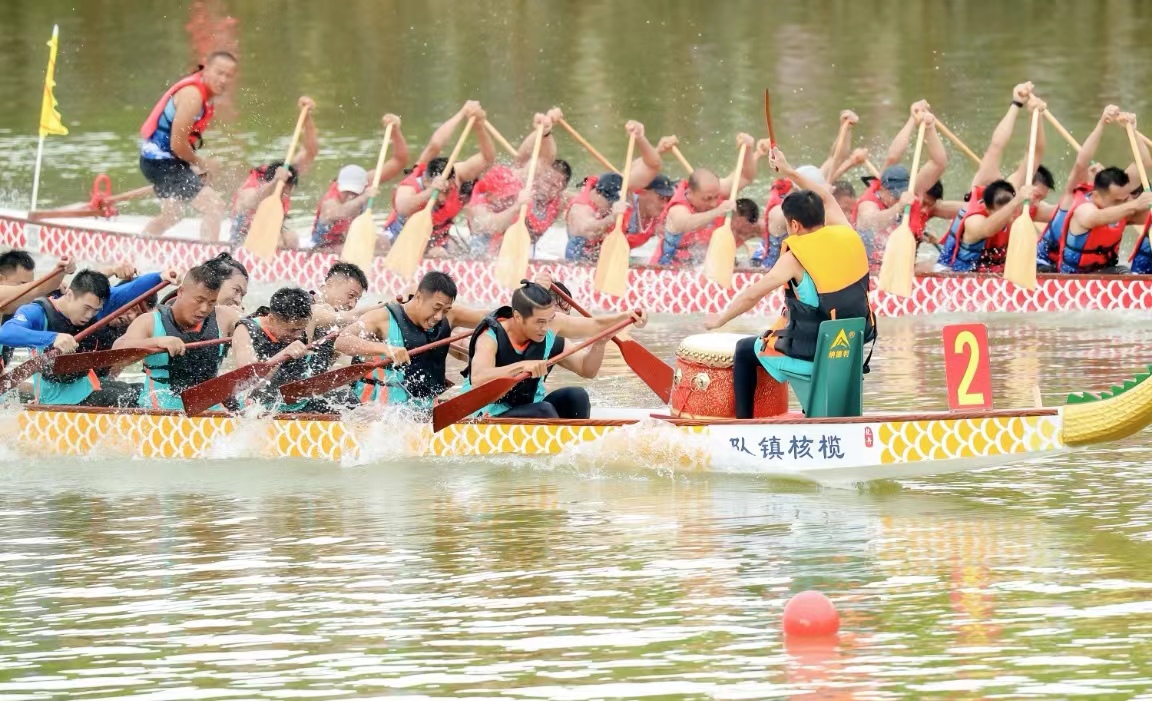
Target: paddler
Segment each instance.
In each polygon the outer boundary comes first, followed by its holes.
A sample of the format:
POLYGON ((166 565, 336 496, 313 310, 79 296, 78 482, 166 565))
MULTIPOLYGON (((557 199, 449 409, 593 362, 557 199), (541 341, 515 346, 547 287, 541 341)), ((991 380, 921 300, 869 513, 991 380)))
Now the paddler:
MULTIPOLYGON (((298 101, 299 110, 307 110, 304 122, 300 149, 289 165, 280 160, 275 160, 250 170, 246 179, 234 196, 231 211, 232 220, 230 237, 233 244, 241 244, 247 236, 254 214, 260 203, 273 194, 277 183, 285 183, 280 196, 284 212, 288 214, 291 196, 301 177, 305 176, 311 168, 318 151, 317 133, 313 119, 315 104, 311 97, 303 96, 298 101)), ((298 245, 295 233, 285 228, 281 235, 281 246, 294 247, 298 245)))
MULTIPOLYGON (((1016 170, 1006 179, 1001 178, 1000 169, 1004 151, 1011 137, 1019 113, 1027 107, 1029 112, 1046 109, 1046 104, 1032 94, 1032 84, 1028 82, 1014 86, 1010 107, 995 129, 966 196, 948 226, 935 267, 936 271, 979 272, 1003 272, 1012 220, 1016 214, 1006 212, 993 219, 992 215, 1016 196, 1026 180, 1028 153, 1025 154, 1016 170)), ((1030 213, 1034 221, 1049 221, 1055 209, 1042 201, 1053 184, 1051 173, 1041 164, 1035 171, 1030 213)), ((1041 119, 1037 134, 1035 162, 1039 163, 1046 148, 1044 125, 1041 119)))
POLYGON ((221 225, 227 208, 218 193, 204 182, 202 176, 211 175, 216 163, 197 154, 204 133, 211 123, 214 111, 214 100, 227 90, 236 73, 237 59, 228 52, 219 51, 210 54, 200 69, 171 86, 158 101, 140 130, 143 140, 139 162, 142 174, 153 186, 161 205, 161 214, 148 222, 143 231, 147 235, 160 236, 177 223, 183 215, 184 204, 189 204, 202 215, 200 234, 202 241, 219 242, 221 225))
POLYGON ((151 409, 184 410, 180 395, 184 389, 216 377, 226 350, 225 345, 211 346, 186 350, 186 344, 210 339, 230 337, 240 317, 239 311, 232 307, 218 305, 218 298, 225 279, 220 268, 210 262, 190 269, 171 302, 137 318, 114 344, 113 348, 145 348, 158 347, 163 350, 143 358, 145 380, 137 398, 138 406, 151 409))
POLYGON ((440 193, 432 213, 433 230, 425 255, 431 258, 446 258, 451 229, 457 216, 468 203, 478 178, 496 161, 496 151, 488 131, 484 126, 486 115, 479 102, 469 100, 459 111, 436 130, 413 168, 395 189, 393 196, 393 210, 383 227, 390 240, 395 240, 410 216, 424 208, 434 193, 440 193), (469 158, 455 162, 452 173, 443 173, 449 159, 439 156, 461 123, 475 117, 471 133, 475 135, 480 151, 469 158))
POLYGON ((533 121, 533 132, 526 137, 520 148, 513 168, 501 165, 489 168, 476 184, 466 211, 471 232, 470 244, 473 255, 482 259, 493 258, 499 251, 504 231, 517 221, 522 204, 529 204, 526 223, 533 246, 547 231, 566 207, 565 191, 572 175, 571 167, 566 161, 556 158, 556 145, 552 133, 553 119, 563 119, 563 114, 557 107, 544 114, 535 114, 533 121), (528 165, 535 141, 535 128, 544 128, 534 183, 529 187, 525 186, 528 165))
POLYGON ((274 405, 279 412, 326 412, 354 405, 350 392, 334 391, 322 397, 286 405, 280 404, 278 388, 283 384, 307 378, 327 370, 332 357, 331 340, 311 352, 306 346, 316 338, 313 315, 313 298, 307 291, 294 287, 285 287, 274 293, 267 306, 257 316, 240 319, 234 331, 232 346, 238 367, 260 362, 282 362, 272 375, 249 396, 258 404, 274 405))
MULTIPOLYGON (((340 171, 318 203, 311 235, 313 249, 320 251, 333 251, 342 247, 349 228, 353 220, 364 211, 369 200, 376 196, 378 189, 370 185, 376 170, 368 171, 358 165, 345 165, 340 171)), ((385 114, 382 119, 385 129, 392 124, 391 145, 388 159, 382 167, 380 182, 390 181, 402 172, 408 161, 408 148, 400 129, 401 121, 397 115, 385 114)))
MULTIPOLYGON (((18 288, 35 280, 35 261, 29 253, 15 248, 0 255, 0 298, 15 292, 18 288)), ((75 264, 70 257, 61 257, 58 264, 63 266, 59 272, 40 286, 22 296, 0 310, 0 323, 9 320, 19 307, 42 295, 44 291, 60 289, 64 277, 75 272, 75 264)), ((12 356, 9 350, 4 353, 4 363, 12 356)))
MULTIPOLYGON (((142 275, 131 281, 112 288, 106 275, 94 270, 81 270, 72 279, 66 292, 48 297, 41 297, 19 308, 14 317, 0 326, 0 345, 44 350, 50 348, 65 353, 108 349, 97 347, 99 335, 90 336, 78 344, 74 336, 95 322, 156 286, 162 279, 174 284, 180 279, 177 270, 167 270, 163 275, 152 273, 142 275)), ((140 387, 117 381, 107 380, 101 383, 95 371, 60 376, 50 373, 34 375, 32 379, 35 401, 42 404, 127 407, 136 405, 140 387)))
POLYGON ((928 217, 920 201, 939 180, 947 165, 947 155, 936 129, 935 120, 926 101, 922 100, 911 105, 909 118, 890 146, 885 168, 878 180, 869 180, 869 188, 859 199, 850 221, 864 240, 873 270, 878 270, 889 235, 898 227, 905 206, 912 204, 910 227, 918 241, 923 238, 928 217), (920 168, 916 183, 909 185, 910 175, 908 168, 898 163, 903 159, 914 132, 922 121, 926 126, 924 143, 927 149, 929 161, 920 168))
MULTIPOLYGON (((713 230, 722 225, 726 214, 736 210, 736 202, 729 200, 733 175, 720 178, 711 170, 697 167, 687 180, 678 186, 664 214, 664 230, 650 262, 657 265, 679 267, 699 264, 704 258, 713 230)), ((747 150, 737 190, 744 188, 756 178, 758 159, 767 153, 766 148, 758 145, 750 135, 742 133, 737 135, 737 146, 746 146, 747 150)))
POLYGON ((217 268, 222 280, 217 302, 218 306, 231 307, 243 313, 243 299, 247 293, 249 282, 249 275, 246 267, 225 251, 205 263, 217 268))
POLYGON ((792 169, 778 148, 771 155, 772 167, 803 188, 789 194, 781 204, 787 222, 789 235, 782 244, 782 254, 773 268, 740 292, 720 317, 707 323, 708 329, 715 329, 752 310, 760 300, 780 287, 784 287, 785 310, 773 327, 761 337, 749 337, 738 341, 734 356, 734 381, 737 418, 752 418, 758 368, 762 366, 777 382, 787 381, 783 371, 798 374, 811 374, 821 322, 833 319, 866 318, 865 343, 876 338, 874 317, 868 299, 869 275, 868 257, 860 237, 850 226, 847 218, 828 189, 792 169))
MULTIPOLYGON (((625 124, 626 135, 634 136, 639 155, 634 161, 629 174, 629 192, 623 202, 619 201, 623 177, 615 173, 587 177, 581 190, 572 200, 565 219, 568 237, 565 256, 568 261, 593 262, 598 260, 600 246, 605 236, 613 230, 618 213, 624 215, 626 237, 630 232, 635 237, 642 234, 643 228, 637 220, 636 206, 640 196, 659 174, 662 167, 661 152, 649 142, 645 135, 644 124, 631 120, 625 124)), ((654 192, 648 199, 661 199, 654 192)), ((667 137, 660 142, 667 143, 667 137)))
MULTIPOLYGON (((1125 229, 1130 223, 1144 224, 1152 197, 1152 193, 1145 192, 1137 198, 1132 197, 1141 186, 1134 161, 1126 171, 1114 166, 1101 168, 1089 182, 1088 169, 1098 147, 1105 124, 1114 122, 1122 128, 1130 123, 1135 130, 1136 118, 1134 114, 1120 112, 1116 106, 1109 105, 1094 129, 1085 140, 1071 171, 1055 215, 1038 246, 1038 269, 1063 273, 1126 273, 1129 268, 1119 263, 1119 248, 1125 229)), ((1146 169, 1152 169, 1148 148, 1142 140, 1138 140, 1138 148, 1146 169)), ((1138 239, 1135 251, 1139 251, 1144 242, 1138 239)))
MULTIPOLYGON (((527 373, 532 376, 518 383, 498 401, 481 410, 482 414, 505 418, 588 419, 592 407, 587 391, 581 387, 567 387, 547 392, 544 383, 550 371, 546 361, 564 351, 565 339, 556 328, 560 320, 573 321, 568 317, 559 314, 550 291, 537 283, 526 282, 512 294, 510 306, 502 307, 483 319, 475 330, 469 345, 469 362, 463 373, 466 378, 464 391, 493 379, 527 373)), ((561 361, 559 365, 585 378, 594 378, 600 370, 607 338, 561 361)), ((583 321, 616 323, 633 316, 637 327, 643 327, 648 317, 641 311, 583 321)))

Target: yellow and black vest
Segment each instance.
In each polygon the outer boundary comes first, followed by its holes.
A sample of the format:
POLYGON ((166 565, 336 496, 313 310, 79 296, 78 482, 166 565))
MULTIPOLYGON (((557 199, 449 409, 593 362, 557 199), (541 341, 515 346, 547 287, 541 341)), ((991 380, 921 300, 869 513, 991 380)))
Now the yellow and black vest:
POLYGON ((869 263, 867 253, 858 233, 848 226, 832 225, 807 234, 787 237, 782 244, 781 254, 790 250, 814 282, 819 300, 819 307, 812 307, 800 302, 796 295, 795 282, 791 280, 785 288, 785 314, 788 324, 773 333, 775 350, 787 356, 810 361, 814 359, 820 326, 823 321, 835 319, 862 318, 866 319, 865 342, 874 340, 876 334, 873 314, 868 300, 869 278, 869 263))

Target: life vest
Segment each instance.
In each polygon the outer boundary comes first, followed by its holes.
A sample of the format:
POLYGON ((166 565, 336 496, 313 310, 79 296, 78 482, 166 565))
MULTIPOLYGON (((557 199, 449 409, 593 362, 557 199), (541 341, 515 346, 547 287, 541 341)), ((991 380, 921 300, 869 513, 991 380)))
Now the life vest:
MULTIPOLYGON (((858 217, 860 205, 865 202, 871 202, 881 211, 889 209, 879 198, 878 192, 881 187, 880 180, 872 180, 867 189, 858 199, 854 206, 850 219, 852 226, 857 229, 862 239, 866 242, 865 246, 868 253, 870 267, 873 271, 878 270, 881 264, 888 237, 900 225, 903 215, 879 231, 859 228, 858 217)), ((908 225, 918 245, 922 242, 931 214, 924 210, 918 198, 912 203, 908 219, 908 225)))
POLYGON ((1058 259, 1060 261, 1059 272, 1070 273, 1087 273, 1116 265, 1119 259, 1119 249, 1124 231, 1128 223, 1127 219, 1122 219, 1114 223, 1098 226, 1082 234, 1071 234, 1070 230, 1076 209, 1091 201, 1091 192, 1078 193, 1064 220, 1061 232, 1058 259), (1071 242, 1073 238, 1077 239, 1076 243, 1071 242))
MULTIPOLYGON (((41 297, 32 302, 44 310, 45 329, 55 334, 67 334, 72 337, 93 325, 91 321, 83 326, 77 326, 61 313, 53 302, 52 298, 41 297)), ((49 369, 39 375, 40 379, 55 384, 69 384, 88 378, 92 383, 94 389, 99 389, 100 385, 97 374, 92 370, 63 374, 54 373, 49 369)), ((100 334, 91 334, 79 342, 75 352, 80 353, 97 350, 107 350, 112 348, 112 343, 107 341, 107 337, 104 338, 105 343, 101 344, 100 334)), ((123 334, 122 328, 117 336, 123 334)))
MULTIPOLYGON (((4 346, 0 345, 0 372, 5 372, 10 365, 15 351, 15 347, 4 346)), ((0 317, 0 326, 1 326, 16 315, 13 314, 2 314, 0 317)))
POLYGON ((767 268, 771 268, 779 258, 782 241, 784 237, 775 237, 770 234, 768 225, 770 212, 781 205, 784 199, 794 188, 792 180, 781 178, 774 181, 771 186, 768 199, 765 204, 763 217, 765 232, 764 238, 752 256, 751 261, 753 265, 767 268))
POLYGON ((789 237, 782 242, 782 251, 791 251, 811 278, 817 290, 819 305, 813 308, 799 301, 794 288, 794 280, 784 287, 786 325, 769 332, 768 337, 776 351, 791 357, 810 361, 814 360, 821 322, 834 319, 862 318, 866 320, 864 341, 869 342, 876 337, 874 316, 868 300, 869 274, 867 253, 857 232, 847 226, 834 225, 806 234, 789 237))
POLYGON ((189 145, 194 149, 198 149, 202 144, 202 135, 207 129, 214 115, 214 104, 210 97, 208 86, 204 83, 202 72, 196 72, 178 81, 167 90, 158 101, 141 127, 139 132, 145 141, 153 146, 157 156, 175 157, 171 150, 170 144, 172 123, 175 115, 174 94, 188 86, 195 86, 201 95, 202 103, 201 112, 192 126, 189 136, 189 145), (172 105, 171 115, 168 108, 172 105))
MULTIPOLYGON (((590 241, 586 238, 581 236, 574 236, 569 233, 568 242, 566 246, 565 255, 566 260, 584 262, 597 262, 602 240, 590 241)), ((566 223, 572 207, 579 205, 587 206, 594 210, 598 210, 591 198, 591 194, 598 182, 598 176, 588 176, 579 192, 570 202, 566 216, 566 223)), ((630 212, 626 214, 625 221, 629 218, 630 212)), ((612 216, 610 211, 606 216, 612 216)))
POLYGON ((794 189, 793 183, 790 179, 783 178, 774 180, 770 188, 769 196, 764 207, 764 216, 766 220, 769 212, 782 204, 784 198, 794 189))
POLYGON ((988 211, 982 200, 974 198, 970 201, 966 212, 957 229, 956 236, 957 241, 950 264, 952 270, 960 272, 980 271, 985 272, 1002 272, 1006 255, 1011 225, 1007 224, 999 231, 990 237, 973 243, 964 242, 963 238, 967 220, 973 216, 988 216, 988 211))
MULTIPOLYGON (((178 394, 187 388, 216 377, 223 357, 223 345, 191 349, 179 356, 172 356, 164 351, 144 357, 142 364, 148 381, 142 391, 147 393, 149 384, 163 385, 165 389, 174 394, 178 394)), ((187 343, 219 338, 220 331, 215 311, 211 312, 198 329, 184 330, 174 320, 171 306, 161 306, 152 312, 154 322, 153 337, 168 336, 176 337, 187 343)))
POLYGON ((641 221, 639 197, 636 193, 632 193, 630 199, 630 207, 625 211, 624 222, 624 232, 630 248, 634 249, 643 245, 660 231, 662 231, 664 210, 659 214, 649 219, 647 223, 641 221))
MULTIPOLYGON (((713 232, 724 223, 725 217, 721 215, 705 226, 690 232, 670 233, 665 227, 660 243, 653 252, 650 264, 667 266, 674 265, 682 266, 702 262, 713 232)), ((666 222, 667 216, 671 209, 678 206, 686 207, 693 215, 698 212, 687 199, 688 182, 684 181, 677 185, 673 196, 665 207, 661 215, 661 220, 666 222)), ((728 198, 722 197, 721 202, 728 198)))
POLYGON ((772 268, 781 256, 782 242, 788 236, 776 237, 770 234, 765 237, 751 257, 751 262, 754 267, 772 268))
MULTIPOLYGON (((249 189, 256 189, 262 187, 265 182, 263 178, 268 169, 268 165, 262 165, 249 171, 247 178, 234 195, 231 209, 233 218, 232 229, 232 240, 239 240, 246 236, 250 228, 253 217, 258 206, 242 212, 238 208, 238 198, 241 191, 249 189)), ((285 217, 289 213, 290 205, 290 194, 285 187, 281 194, 281 200, 285 217)))
MULTIPOLYGON (((389 403, 410 403, 413 399, 418 406, 427 407, 448 387, 446 376, 446 362, 450 348, 446 345, 422 353, 412 358, 408 365, 373 369, 364 379, 361 396, 363 402, 386 398, 389 403), (380 392, 384 386, 397 391, 380 392)), ((429 331, 411 321, 400 303, 393 302, 386 305, 391 318, 388 342, 392 345, 402 344, 408 351, 449 337, 453 328, 446 317, 429 331)))
MULTIPOLYGON (((496 166, 488 169, 472 190, 472 203, 487 205, 495 212, 501 212, 514 205, 523 185, 519 177, 507 166, 496 166)), ((563 197, 559 196, 541 205, 535 201, 529 206, 526 218, 526 223, 533 246, 552 225, 560 213, 563 197)), ((497 253, 502 242, 503 232, 495 232, 489 239, 489 248, 492 253, 497 253)))
POLYGON ((339 200, 340 193, 337 181, 333 181, 317 205, 312 233, 313 246, 333 246, 342 245, 345 239, 351 223, 356 217, 338 218, 328 222, 321 222, 320 217, 324 203, 334 200, 339 200))
MULTIPOLYGON (((278 402, 278 389, 281 385, 310 377, 314 374, 315 365, 310 355, 295 359, 291 359, 281 364, 269 378, 265 385, 254 390, 250 396, 253 401, 263 404, 278 402)), ((237 322, 247 329, 257 361, 262 363, 286 348, 295 340, 279 339, 269 334, 260 318, 248 317, 237 322)), ((309 343, 309 338, 303 338, 302 343, 309 343)))
MULTIPOLYGON (((457 183, 453 182, 448 190, 440 193, 432 212, 433 231, 427 247, 431 248, 444 247, 448 241, 452 224, 466 203, 457 183)), ((396 205, 396 189, 392 195, 392 211, 383 227, 393 238, 399 234, 409 217, 399 215, 396 205)), ((424 176, 427 169, 427 163, 419 163, 413 169, 400 183, 397 187, 406 186, 414 188, 418 192, 425 191, 424 176)))
MULTIPOLYGON (((503 306, 484 318, 474 331, 469 343, 468 351, 469 361, 462 374, 467 380, 464 386, 465 391, 471 387, 470 371, 471 361, 475 354, 476 344, 481 336, 491 330, 495 335, 497 343, 495 366, 500 367, 523 361, 549 359, 563 352, 565 340, 549 330, 544 341, 536 342, 532 341, 521 351, 514 346, 500 321, 512 318, 513 314, 511 307, 503 306)), ((495 407, 501 412, 509 408, 538 402, 543 399, 546 376, 539 378, 528 378, 514 385, 512 389, 490 407, 495 407)))
POLYGON ((1141 233, 1136 241, 1129 259, 1131 266, 1131 272, 1138 274, 1147 274, 1152 273, 1152 245, 1150 245, 1149 233, 1152 228, 1152 212, 1148 212, 1141 233))

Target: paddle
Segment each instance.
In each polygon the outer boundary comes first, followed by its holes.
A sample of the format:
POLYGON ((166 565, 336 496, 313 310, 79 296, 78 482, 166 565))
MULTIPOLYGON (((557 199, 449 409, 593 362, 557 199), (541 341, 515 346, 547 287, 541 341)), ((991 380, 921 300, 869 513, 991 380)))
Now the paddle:
MULTIPOLYGON (((514 289, 520 286, 520 280, 524 278, 527 270, 531 238, 525 222, 529 206, 527 202, 521 206, 518 220, 505 231, 495 266, 495 279, 505 289, 514 289)), ((534 179, 543 136, 544 125, 537 126, 534 146, 528 169, 525 187, 531 195, 534 186, 534 179)))
MULTIPOLYGON (((323 394, 329 391, 352 383, 362 379, 374 370, 392 365, 393 361, 389 358, 375 361, 352 364, 323 373, 313 377, 284 384, 280 388, 281 397, 285 403, 294 403, 309 397, 323 394)), ((415 356, 425 352, 473 336, 471 330, 421 346, 409 351, 409 356, 415 356)))
MULTIPOLYGON (((53 362, 52 371, 57 374, 68 374, 111 366, 128 365, 152 354, 166 352, 162 347, 153 347, 149 348, 127 348, 103 350, 63 355, 56 357, 53 362)), ((230 343, 231 337, 226 337, 192 342, 184 345, 188 350, 230 343)))
POLYGON ((1054 129, 1078 152, 1081 150, 1082 146, 1060 122, 1048 111, 1044 109, 1044 116, 1054 129))
MULTIPOLYGON (((917 245, 915 238, 908 224, 911 210, 911 203, 905 207, 901 217, 901 224, 889 235, 883 255, 878 284, 880 290, 902 297, 911 297, 917 245)), ((919 126, 912 167, 908 186, 915 194, 916 180, 919 170, 926 125, 922 120, 919 126)))
MULTIPOLYGON (((432 217, 435 205, 441 193, 435 190, 423 208, 412 214, 405 223, 385 258, 384 265, 406 279, 411 278, 416 272, 423 258, 434 227, 432 217)), ((443 170, 443 174, 446 179, 453 177, 452 170, 476 119, 473 115, 468 120, 443 170)), ((426 186, 431 187, 430 181, 426 186)))
POLYGON ((518 152, 487 119, 484 123, 484 127, 489 133, 508 153, 514 157, 518 156, 518 152))
MULTIPOLYGON (((630 247, 623 231, 624 211, 616 216, 615 226, 602 243, 595 273, 593 286, 596 291, 621 298, 627 291, 630 247)), ((618 202, 623 203, 629 196, 628 188, 635 143, 635 134, 630 134, 626 160, 618 202)))
MULTIPOLYGON (((276 361, 268 360, 247 365, 183 390, 181 398, 186 416, 193 416, 201 413, 231 397, 246 386, 269 375, 280 365, 290 360, 286 357, 276 361)), ((342 329, 336 329, 325 336, 309 344, 305 347, 310 351, 339 335, 342 329)))
MULTIPOLYGON (((613 340, 620 350, 627 364, 644 383, 665 403, 670 402, 674 381, 674 370, 637 341, 631 339, 614 336, 613 340)), ((593 316, 556 285, 550 290, 585 318, 593 316)))
MULTIPOLYGON (((277 181, 273 193, 264 199, 257 208, 253 216, 248 232, 242 247, 261 259, 267 260, 272 258, 279 243, 285 215, 281 198, 285 182, 277 181)), ((309 108, 304 106, 301 111, 284 160, 286 165, 291 163, 309 108)))
POLYGON ((770 146, 775 149, 776 143, 770 109, 770 92, 768 88, 765 88, 764 95, 764 109, 766 125, 769 136, 770 146))
MULTIPOLYGON (((725 217, 724 223, 712 232, 703 266, 703 273, 706 278, 726 289, 731 289, 736 250, 735 238, 731 228, 733 212, 729 211, 725 217)), ((739 190, 740 178, 747 149, 747 144, 741 144, 735 172, 732 176, 732 183, 729 200, 734 203, 739 190)))
MULTIPOLYGON (((23 381, 44 370, 61 352, 55 348, 51 348, 45 353, 35 353, 33 357, 0 376, 0 394, 3 394, 20 385, 23 381)), ((74 339, 79 342, 99 330, 130 309, 141 303, 171 283, 165 280, 92 324, 75 335, 74 339)))
POLYGON ((962 140, 952 132, 937 118, 936 123, 938 131, 951 141, 964 153, 972 160, 979 165, 981 160, 962 140))
POLYGON ((597 150, 563 119, 558 119, 557 122, 582 146, 598 161, 605 167, 617 174, 621 172, 613 165, 597 150))
MULTIPOLYGON (((513 377, 496 378, 476 387, 434 407, 433 414, 433 429, 436 433, 448 426, 458 422, 500 399, 518 383, 530 377, 530 373, 523 372, 513 377)), ((570 356, 620 331, 633 323, 635 319, 629 318, 574 346, 553 357, 547 361, 547 366, 551 367, 570 356)))
POLYGON ((694 171, 694 169, 684 156, 677 146, 673 146, 671 149, 673 154, 685 170, 690 176, 694 171))
MULTIPOLYGON (((377 239, 375 224, 372 217, 374 197, 370 197, 365 210, 353 220, 346 235, 340 258, 345 261, 355 264, 364 270, 370 270, 375 255, 377 239)), ((393 124, 389 123, 386 127, 372 182, 372 188, 378 188, 381 179, 382 171, 391 139, 393 124)))
MULTIPOLYGON (((1021 213, 1012 224, 1005 261, 1004 278, 1012 283, 1029 290, 1035 289, 1037 280, 1036 274, 1036 251, 1037 243, 1036 228, 1033 223, 1029 209, 1030 200, 1025 199, 1021 213)), ((1025 187, 1031 187, 1035 171, 1035 152, 1040 115, 1040 110, 1034 110, 1032 115, 1025 187)))
POLYGON ((64 270, 66 266, 58 263, 50 272, 42 276, 20 286, 11 294, 7 298, 0 300, 0 310, 10 305, 58 275, 64 270))
MULTIPOLYGON (((1133 155, 1141 181, 1144 192, 1152 191, 1149 187, 1149 182, 1145 166, 1138 147, 1137 138, 1137 133, 1131 122, 1125 125, 1133 155)), ((1141 232, 1136 241, 1132 256, 1133 260, 1140 248, 1144 239, 1148 236, 1150 227, 1152 224, 1152 209, 1150 209, 1150 213, 1141 232)), ((1144 138, 1145 142, 1149 140, 1144 138)), ((1140 135, 1142 139, 1144 135, 1140 135)))

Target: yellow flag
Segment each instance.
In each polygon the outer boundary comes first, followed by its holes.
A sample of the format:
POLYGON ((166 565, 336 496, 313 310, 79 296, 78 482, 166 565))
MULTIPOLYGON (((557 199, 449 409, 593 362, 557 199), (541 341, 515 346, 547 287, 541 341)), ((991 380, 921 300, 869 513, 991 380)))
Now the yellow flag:
POLYGON ((55 85, 54 74, 58 45, 58 27, 54 27, 52 38, 47 44, 50 49, 49 59, 43 96, 39 130, 40 137, 47 135, 68 135, 68 130, 62 123, 60 114, 57 110, 58 105, 53 93, 55 85))

